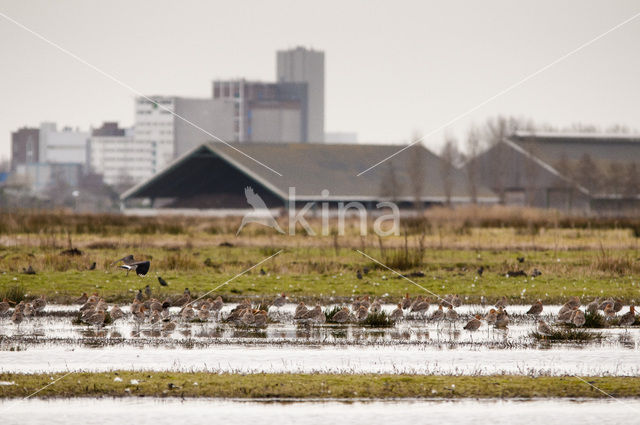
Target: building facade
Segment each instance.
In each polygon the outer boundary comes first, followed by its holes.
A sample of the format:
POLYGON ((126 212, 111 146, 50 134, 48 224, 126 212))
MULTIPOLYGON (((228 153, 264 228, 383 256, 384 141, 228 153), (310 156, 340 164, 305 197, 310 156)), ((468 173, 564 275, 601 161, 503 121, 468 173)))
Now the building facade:
POLYGON ((35 128, 23 127, 11 134, 11 169, 12 171, 16 170, 17 165, 22 164, 36 163, 39 159, 39 140, 40 128, 35 128))
POLYGON ((307 83, 307 111, 308 117, 307 134, 304 140, 311 143, 320 143, 324 141, 325 128, 324 124, 325 118, 324 110, 325 106, 325 63, 324 52, 301 47, 277 52, 277 83, 307 83))
POLYGON ((225 141, 230 140, 233 136, 233 103, 227 100, 199 98, 189 98, 170 96, 152 96, 148 98, 140 97, 136 99, 135 114, 134 138, 137 143, 155 144, 156 156, 154 167, 154 173, 166 166, 176 157, 203 143, 214 140, 215 136, 225 141))
POLYGON ((88 142, 90 134, 70 127, 65 127, 58 131, 56 123, 49 122, 45 122, 40 124, 39 135, 39 148, 38 161, 42 163, 63 164, 81 164, 84 168, 88 161, 88 142))
POLYGON ((252 81, 241 79, 234 80, 217 80, 213 82, 212 95, 214 99, 222 99, 233 103, 233 137, 228 141, 243 142, 306 142, 308 117, 307 110, 307 83, 275 83, 252 81))
POLYGON ((133 129, 120 128, 116 122, 105 122, 101 127, 93 130, 89 143, 89 168, 93 173, 101 175, 104 182, 111 186, 130 186, 151 176, 157 172, 157 143, 150 140, 135 140, 133 129))

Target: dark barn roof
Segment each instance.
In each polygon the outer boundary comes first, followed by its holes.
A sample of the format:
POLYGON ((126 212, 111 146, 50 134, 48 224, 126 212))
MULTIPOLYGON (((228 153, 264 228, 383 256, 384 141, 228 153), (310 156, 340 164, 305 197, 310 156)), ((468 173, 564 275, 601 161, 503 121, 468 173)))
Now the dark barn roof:
MULTIPOLYGON (((359 177, 356 175, 372 165, 397 152, 402 146, 394 145, 305 144, 244 143, 235 145, 244 153, 282 174, 282 177, 223 143, 211 143, 199 147, 181 157, 160 173, 126 192, 120 197, 124 200, 135 198, 162 198, 183 197, 212 190, 218 192, 228 190, 238 192, 237 187, 251 185, 259 191, 266 191, 283 201, 287 200, 289 187, 295 187, 297 200, 379 200, 389 196, 383 196, 385 184, 388 189, 390 180, 396 180, 396 200, 414 201, 411 170, 415 170, 418 163, 421 168, 422 200, 426 202, 442 202, 446 199, 442 171, 443 167, 441 159, 421 146, 417 145, 404 151, 359 177), (330 193, 328 197, 321 197, 321 193, 326 188, 330 193)), ((467 178, 465 173, 452 167, 450 173, 452 201, 465 202, 469 200, 467 178)), ((478 187, 478 200, 485 202, 495 202, 497 198, 488 188, 478 187)))
POLYGON ((621 134, 597 134, 581 133, 577 134, 549 133, 539 133, 519 132, 508 139, 529 153, 537 157, 553 167, 563 157, 571 164, 578 162, 585 154, 589 155, 594 162, 603 169, 613 163, 625 164, 629 162, 640 162, 640 136, 636 136, 621 134))

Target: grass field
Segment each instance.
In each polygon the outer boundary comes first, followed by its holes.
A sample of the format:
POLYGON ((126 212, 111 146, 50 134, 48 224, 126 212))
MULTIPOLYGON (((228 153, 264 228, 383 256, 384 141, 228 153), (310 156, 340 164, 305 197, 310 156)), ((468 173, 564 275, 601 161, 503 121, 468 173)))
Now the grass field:
POLYGON ((11 382, 15 384, 0 386, 0 398, 24 397, 41 388, 38 397, 112 396, 116 397, 131 396, 215 397, 226 398, 333 398, 344 399, 367 398, 383 399, 388 398, 529 398, 540 397, 605 398, 609 396, 594 388, 591 384, 614 397, 636 397, 640 391, 640 378, 618 377, 534 377, 510 375, 469 377, 463 376, 365 375, 299 374, 252 374, 248 375, 226 374, 117 371, 108 373, 36 374, 0 374, 0 381, 11 382), (55 385, 46 385, 62 377, 55 385))
POLYGON ((0 234, 0 297, 15 288, 31 297, 43 294, 52 302, 67 303, 83 292, 98 292, 110 302, 130 302, 137 289, 150 284, 159 298, 181 292, 188 286, 194 294, 203 294, 281 250, 280 254, 215 291, 229 301, 243 297, 270 298, 281 292, 289 293, 293 300, 340 300, 357 295, 385 296, 391 302, 408 292, 413 295, 425 292, 357 251, 363 252, 391 268, 405 274, 421 271, 426 275, 410 279, 436 294, 458 293, 469 302, 478 302, 483 295, 489 300, 505 295, 515 303, 528 303, 542 298, 546 303, 557 303, 572 295, 590 298, 597 296, 616 296, 631 304, 640 298, 640 254, 638 240, 631 229, 541 228, 530 234, 518 228, 471 228, 459 232, 450 226, 434 231, 383 239, 350 235, 317 237, 267 235, 259 225, 238 237, 231 233, 234 223, 224 222, 213 231, 207 224, 184 219, 187 233, 169 232, 166 224, 157 229, 165 233, 155 233, 138 223, 134 229, 124 226, 119 238, 104 229, 92 234, 90 228, 79 228, 87 233, 66 233, 58 227, 36 233, 0 234), (109 265, 111 261, 133 253, 137 258, 152 260, 151 272, 144 280, 109 265), (543 273, 538 278, 505 276, 508 271, 522 270, 530 274, 535 267, 543 273), (83 254, 76 256, 64 255, 62 251, 71 247, 78 248, 83 254), (161 276, 171 284, 166 289, 158 285, 156 276, 161 276), (370 269, 361 281, 356 278, 356 270, 370 269), (28 276, 21 271, 31 265, 37 274, 28 276), (481 278, 475 272, 481 265, 485 271, 481 278), (525 257, 523 264, 516 261, 517 257, 525 257), (96 261, 96 270, 87 270, 96 261), (197 228, 209 229, 198 233, 197 228))

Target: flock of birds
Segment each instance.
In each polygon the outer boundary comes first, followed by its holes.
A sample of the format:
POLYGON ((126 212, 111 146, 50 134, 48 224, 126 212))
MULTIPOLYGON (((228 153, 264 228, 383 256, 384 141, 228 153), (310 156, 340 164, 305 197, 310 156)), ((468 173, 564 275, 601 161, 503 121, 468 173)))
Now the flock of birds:
MULTIPOLYGON (((158 300, 152 296, 151 288, 147 285, 144 290, 139 290, 129 308, 124 310, 118 305, 109 306, 105 300, 96 293, 89 296, 85 292, 74 302, 81 305, 78 311, 78 318, 81 322, 99 327, 129 318, 138 326, 148 324, 168 332, 175 330, 178 322, 208 321, 214 319, 237 325, 252 327, 265 327, 273 317, 270 312, 279 314, 279 309, 289 302, 288 297, 284 292, 268 306, 254 306, 248 297, 241 301, 222 318, 221 312, 225 304, 221 296, 193 299, 188 287, 180 296, 158 300), (178 312, 171 312, 170 307, 180 307, 178 312)), ((387 317, 394 323, 406 318, 419 319, 437 323, 445 321, 454 327, 460 316, 455 308, 462 306, 462 299, 457 295, 448 295, 436 302, 419 295, 414 299, 407 294, 387 317)), ((636 320, 635 309, 632 304, 628 312, 618 316, 623 307, 621 300, 610 298, 602 300, 596 298, 582 309, 579 297, 571 297, 560 309, 556 317, 556 323, 564 323, 579 327, 586 325, 585 313, 602 314, 605 320, 617 319, 618 326, 625 327, 633 325, 636 320)), ((338 309, 328 318, 335 323, 359 323, 365 321, 369 315, 382 313, 382 302, 378 299, 371 301, 369 296, 355 298, 351 304, 338 309)), ((507 329, 511 319, 507 312, 508 300, 503 296, 485 315, 474 314, 462 329, 472 332, 478 330, 484 323, 498 329, 507 329)), ((11 315, 11 320, 18 325, 26 318, 40 314, 47 305, 46 298, 42 296, 29 302, 22 301, 13 307, 11 301, 5 299, 0 304, 0 316, 11 315)), ((293 314, 293 322, 307 324, 324 324, 328 316, 320 305, 310 308, 300 301, 293 314)), ((543 335, 550 335, 553 329, 540 317, 544 309, 542 301, 538 299, 525 314, 538 318, 537 331, 543 335)))
MULTIPOLYGON (((100 326, 131 317, 137 325, 148 324, 159 327, 164 331, 175 330, 177 321, 198 321, 205 322, 212 318, 219 319, 232 324, 257 327, 265 327, 270 320, 269 311, 277 311, 288 302, 287 294, 282 293, 268 306, 261 305, 254 307, 250 299, 245 299, 235 306, 224 318, 220 318, 224 303, 222 296, 193 298, 187 287, 181 296, 159 300, 153 297, 150 284, 138 291, 127 313, 118 305, 108 306, 107 302, 95 292, 90 296, 84 293, 74 302, 80 304, 78 320, 86 324, 100 326), (177 314, 169 312, 171 307, 181 307, 177 314)), ((454 326, 461 317, 456 310, 463 303, 459 295, 447 295, 437 301, 419 295, 412 299, 408 292, 387 318, 394 323, 408 316, 437 323, 447 321, 454 326), (435 309, 429 314, 432 304, 435 309)), ((578 297, 570 297, 559 311, 555 322, 582 327, 586 322, 585 313, 597 314, 601 310, 605 320, 615 319, 623 307, 621 300, 609 298, 603 300, 597 298, 586 305, 584 311, 580 309, 582 303, 578 297)), ((356 297, 351 304, 330 313, 329 321, 336 323, 357 323, 365 321, 372 314, 381 314, 383 302, 379 299, 372 300, 367 296, 356 297)), ((511 321, 507 312, 508 300, 504 295, 485 315, 475 314, 462 328, 472 332, 478 330, 485 321, 490 328, 506 329, 511 321)), ((0 316, 11 314, 11 320, 18 325, 28 316, 37 316, 47 306, 46 297, 42 296, 30 302, 22 301, 13 307, 13 303, 6 299, 0 302, 0 316)), ((328 316, 319 304, 310 309, 301 301, 296 307, 293 317, 294 323, 321 324, 326 322, 328 316)), ((128 272, 133 271, 140 276, 145 276, 150 268, 150 261, 136 261, 132 254, 112 262, 128 272)), ((552 334, 552 328, 543 320, 539 318, 545 308, 539 299, 526 313, 539 319, 537 329, 541 335, 552 334)), ((632 326, 636 320, 635 309, 632 304, 629 311, 618 317, 617 324, 622 327, 632 326)), ((169 285, 162 277, 158 277, 159 284, 163 286, 169 285)), ((362 280, 362 273, 358 269, 357 278, 362 280)), ((518 257, 519 263, 525 260, 518 257)))

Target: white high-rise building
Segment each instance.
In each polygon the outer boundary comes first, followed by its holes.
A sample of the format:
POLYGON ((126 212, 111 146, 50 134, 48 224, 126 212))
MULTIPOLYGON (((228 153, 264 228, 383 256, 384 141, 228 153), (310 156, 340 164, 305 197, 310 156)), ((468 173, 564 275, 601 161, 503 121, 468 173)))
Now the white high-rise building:
POLYGON ((80 164, 84 167, 87 163, 87 157, 88 153, 87 149, 89 137, 89 133, 66 127, 58 131, 56 123, 48 122, 44 122, 40 124, 39 139, 39 162, 43 163, 62 164, 80 164))
POLYGON ((217 140, 212 135, 227 142, 234 139, 234 102, 226 99, 194 98, 189 98, 170 96, 152 96, 148 99, 140 97, 136 99, 135 113, 134 138, 137 142, 155 142, 157 155, 154 173, 158 172, 174 159, 200 144, 217 140))
POLYGON ((93 130, 89 143, 89 167, 92 172, 101 175, 105 183, 114 186, 126 186, 137 183, 154 175, 157 170, 157 142, 148 140, 135 140, 133 129, 125 129, 119 128, 116 122, 106 122, 99 128, 93 130))
POLYGON ((305 47, 296 47, 296 48, 277 52, 277 81, 280 83, 307 83, 307 141, 313 143, 324 142, 324 118, 325 84, 324 71, 325 67, 324 52, 303 48, 305 47))

